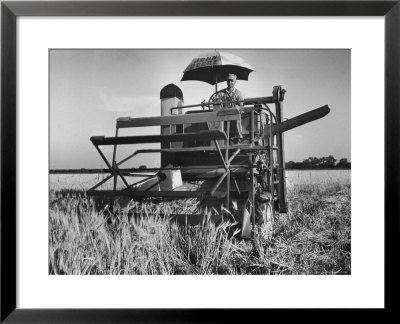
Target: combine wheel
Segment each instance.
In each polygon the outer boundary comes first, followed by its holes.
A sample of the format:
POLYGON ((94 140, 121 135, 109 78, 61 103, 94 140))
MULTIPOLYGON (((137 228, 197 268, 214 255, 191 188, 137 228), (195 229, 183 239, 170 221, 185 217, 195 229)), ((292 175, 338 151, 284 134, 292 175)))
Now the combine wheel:
MULTIPOLYGON (((252 226, 254 221, 251 216, 252 210, 251 199, 251 192, 249 198, 245 204, 243 209, 242 222, 242 237, 248 238, 251 236, 251 232, 260 234, 263 240, 270 240, 272 236, 273 230, 273 223, 274 219, 273 210, 273 202, 270 201, 270 194, 265 191, 259 191, 259 194, 255 194, 254 201, 255 223, 255 227, 252 226)), ((256 189, 257 179, 256 175, 254 175, 254 182, 255 186, 253 192, 257 191, 256 189)), ((252 183, 249 178, 249 184, 252 183)))

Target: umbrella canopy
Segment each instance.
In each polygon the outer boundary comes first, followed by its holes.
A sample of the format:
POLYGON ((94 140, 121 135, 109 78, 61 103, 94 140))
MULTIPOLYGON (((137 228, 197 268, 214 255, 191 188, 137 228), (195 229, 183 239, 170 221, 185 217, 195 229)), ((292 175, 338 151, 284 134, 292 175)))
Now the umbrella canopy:
POLYGON ((206 82, 213 85, 227 80, 227 75, 230 73, 236 74, 238 80, 248 80, 249 73, 255 70, 241 58, 233 54, 219 51, 214 51, 202 54, 192 60, 185 70, 181 81, 193 80, 206 82))

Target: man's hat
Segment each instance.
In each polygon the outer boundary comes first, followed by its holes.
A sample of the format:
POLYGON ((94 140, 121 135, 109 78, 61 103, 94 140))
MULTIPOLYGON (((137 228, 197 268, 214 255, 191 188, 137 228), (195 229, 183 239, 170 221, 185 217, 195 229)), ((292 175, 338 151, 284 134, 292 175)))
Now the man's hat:
POLYGON ((238 77, 234 74, 228 74, 227 80, 236 80, 237 78, 238 77))

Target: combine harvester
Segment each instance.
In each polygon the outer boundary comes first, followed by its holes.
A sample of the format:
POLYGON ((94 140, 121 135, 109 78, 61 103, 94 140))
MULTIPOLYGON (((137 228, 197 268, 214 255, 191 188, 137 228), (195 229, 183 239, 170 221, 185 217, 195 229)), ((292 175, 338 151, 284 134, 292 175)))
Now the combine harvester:
MULTIPOLYGON (((183 93, 175 84, 169 84, 160 91, 161 107, 161 117, 130 118, 117 118, 115 137, 93 136, 90 139, 107 166, 110 174, 96 185, 88 190, 88 194, 113 197, 126 196, 131 198, 162 197, 174 199, 196 197, 202 200, 219 200, 227 210, 232 210, 232 200, 244 202, 241 237, 250 237, 257 224, 267 227, 271 231, 275 212, 283 213, 287 212, 283 132, 324 117, 330 110, 327 105, 310 111, 290 119, 282 121, 282 109, 285 91, 281 86, 273 87, 272 96, 251 98, 246 98, 239 102, 231 100, 224 102, 219 101, 217 89, 207 102, 195 105, 183 106, 183 93), (161 153, 161 167, 148 169, 138 168, 122 169, 121 165, 140 154, 157 153, 161 153), (132 153, 120 161, 116 160, 118 146, 123 145, 147 144, 148 143, 160 143, 160 149, 132 149, 132 153), (159 134, 134 136, 119 136, 120 129, 147 127, 160 126, 161 130, 159 134), (242 122, 243 138, 240 143, 232 143, 230 136, 230 123, 242 122), (113 153, 110 162, 101 149, 104 146, 113 146, 113 153), (109 180, 113 181, 113 190, 98 190, 109 180), (143 181, 136 182, 128 181, 136 176, 147 177, 143 181), (118 178, 122 181, 124 188, 120 189, 118 185, 118 178), (223 109, 228 105, 238 108, 241 103, 241 108, 223 109), (267 105, 274 105, 274 111, 267 105)), ((210 84, 216 84, 224 79, 217 76, 210 84)), ((190 222, 191 215, 179 215, 190 222)), ((253 70, 247 67, 250 71, 242 79, 247 80, 247 75, 253 70)), ((193 215, 193 219, 199 220, 199 215, 193 215)), ((240 74, 235 71, 239 79, 240 74)))

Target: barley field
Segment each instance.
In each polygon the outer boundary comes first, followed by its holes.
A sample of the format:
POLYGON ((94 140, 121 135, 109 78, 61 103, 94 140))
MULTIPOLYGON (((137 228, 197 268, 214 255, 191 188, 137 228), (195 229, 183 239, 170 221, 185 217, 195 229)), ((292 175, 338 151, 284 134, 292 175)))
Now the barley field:
POLYGON ((105 175, 50 175, 49 216, 49 275, 118 275, 127 274, 182 275, 187 274, 212 275, 234 275, 351 274, 351 174, 349 170, 323 170, 305 171, 286 171, 287 185, 288 213, 275 215, 272 239, 266 239, 259 228, 255 228, 253 239, 244 240, 239 237, 241 204, 234 204, 235 208, 229 211, 218 205, 206 205, 195 199, 174 200, 146 199, 140 201, 128 200, 104 201, 87 196, 85 191, 101 179, 105 175), (184 214, 203 213, 206 217, 202 225, 182 225, 170 220, 171 214, 184 214))

